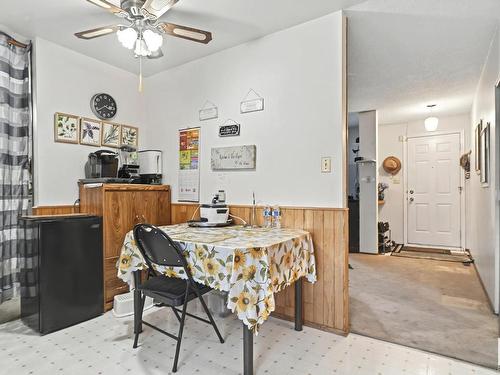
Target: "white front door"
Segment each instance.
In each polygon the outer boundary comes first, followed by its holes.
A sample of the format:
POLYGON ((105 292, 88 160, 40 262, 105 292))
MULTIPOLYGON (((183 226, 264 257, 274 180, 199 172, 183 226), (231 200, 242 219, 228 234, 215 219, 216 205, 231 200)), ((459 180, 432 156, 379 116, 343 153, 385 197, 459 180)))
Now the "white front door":
POLYGON ((407 232, 407 244, 412 245, 420 245, 434 247, 453 247, 458 248, 462 245, 460 236, 461 228, 461 172, 459 164, 460 152, 460 134, 455 134, 418 137, 408 139, 407 200, 408 209, 407 232))

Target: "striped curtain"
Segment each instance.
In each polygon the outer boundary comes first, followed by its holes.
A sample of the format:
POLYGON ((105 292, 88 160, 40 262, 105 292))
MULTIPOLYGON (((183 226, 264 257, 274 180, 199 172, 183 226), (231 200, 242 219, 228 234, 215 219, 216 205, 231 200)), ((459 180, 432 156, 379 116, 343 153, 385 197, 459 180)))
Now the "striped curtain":
POLYGON ((19 295, 20 267, 25 261, 24 255, 26 247, 25 231, 20 226, 18 220, 19 216, 27 213, 31 209, 30 180, 31 116, 30 62, 31 58, 30 46, 24 47, 4 33, 0 31, 0 195, 0 304, 19 295))

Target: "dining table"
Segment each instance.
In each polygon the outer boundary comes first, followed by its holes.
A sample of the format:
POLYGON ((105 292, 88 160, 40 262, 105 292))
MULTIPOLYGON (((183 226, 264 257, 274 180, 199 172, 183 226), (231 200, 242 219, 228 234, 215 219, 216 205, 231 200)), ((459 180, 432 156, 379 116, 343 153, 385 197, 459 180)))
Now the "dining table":
MULTIPOLYGON (((192 227, 186 223, 159 227, 178 244, 187 260, 189 271, 195 281, 219 291, 227 292, 227 308, 237 315, 242 322, 243 332, 243 375, 253 375, 253 337, 275 309, 275 294, 293 284, 295 289, 295 330, 301 331, 303 322, 302 301, 302 278, 313 284, 316 280, 316 268, 313 243, 310 233, 301 229, 285 228, 266 228, 237 225, 213 228, 192 227)), ((133 230, 126 234, 117 265, 118 277, 129 284, 133 288, 140 280, 142 272, 147 266, 134 239, 133 230)), ((156 271, 166 276, 188 279, 182 268, 153 265, 156 271)), ((140 293, 136 288, 133 293, 140 293)))

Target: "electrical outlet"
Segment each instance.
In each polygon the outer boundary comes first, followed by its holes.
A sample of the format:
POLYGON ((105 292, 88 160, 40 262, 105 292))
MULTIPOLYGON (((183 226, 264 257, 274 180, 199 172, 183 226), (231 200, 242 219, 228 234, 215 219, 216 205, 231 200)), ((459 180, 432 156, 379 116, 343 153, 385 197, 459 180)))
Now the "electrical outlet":
POLYGON ((331 173, 331 157, 322 157, 321 160, 321 172, 324 173, 331 173))

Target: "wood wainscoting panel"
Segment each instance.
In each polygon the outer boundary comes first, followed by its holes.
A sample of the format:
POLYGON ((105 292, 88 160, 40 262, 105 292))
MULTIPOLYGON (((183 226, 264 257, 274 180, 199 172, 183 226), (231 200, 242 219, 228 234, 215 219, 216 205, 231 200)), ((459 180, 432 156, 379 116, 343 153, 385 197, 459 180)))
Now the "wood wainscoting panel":
MULTIPOLYGON (((303 299, 304 323, 309 326, 346 335, 349 331, 348 265, 348 209, 339 208, 282 207, 282 227, 303 229, 311 233, 314 242, 317 271, 317 281, 314 285, 306 281, 303 282, 303 299)), ((289 320, 294 320, 294 287, 289 287, 276 295, 276 310, 272 315, 289 320)), ((188 203, 172 203, 171 209, 172 215, 172 224, 185 222, 191 218, 199 205, 188 203)), ((249 223, 252 215, 252 206, 238 205, 230 205, 231 214, 239 217, 249 223)), ((262 207, 257 207, 256 219, 258 226, 263 224, 262 207)))
POLYGON ((80 209, 78 205, 55 205, 53 206, 36 206, 32 208, 33 212, 33 215, 61 215, 79 213, 80 209))

